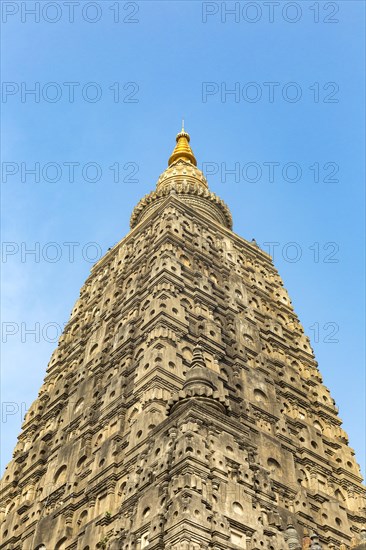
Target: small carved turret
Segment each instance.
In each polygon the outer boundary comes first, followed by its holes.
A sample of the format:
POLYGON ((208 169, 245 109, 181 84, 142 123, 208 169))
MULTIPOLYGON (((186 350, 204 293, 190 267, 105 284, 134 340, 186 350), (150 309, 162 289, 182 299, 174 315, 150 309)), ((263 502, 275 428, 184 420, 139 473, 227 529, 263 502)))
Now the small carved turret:
POLYGON ((205 363, 201 347, 197 345, 193 352, 191 366, 186 375, 186 380, 183 386, 183 390, 188 394, 199 394, 203 391, 205 394, 207 389, 214 391, 216 389, 205 363))
POLYGON ((310 550, 322 550, 322 545, 320 544, 318 535, 315 533, 313 533, 310 537, 311 541, 310 550))
POLYGON ((289 524, 286 529, 285 533, 285 537, 288 545, 289 550, 301 550, 301 545, 300 540, 298 534, 296 530, 292 524, 289 524))
POLYGON ((190 369, 187 372, 185 381, 182 390, 171 399, 168 403, 169 412, 173 411, 180 405, 190 399, 194 398, 205 402, 206 405, 211 406, 223 412, 229 411, 229 403, 225 396, 223 391, 218 391, 219 382, 216 373, 207 367, 205 363, 201 347, 197 345, 194 351, 190 369))
POLYGON ((366 550, 366 528, 363 528, 360 533, 360 540, 357 544, 357 545, 352 547, 352 550, 366 550))

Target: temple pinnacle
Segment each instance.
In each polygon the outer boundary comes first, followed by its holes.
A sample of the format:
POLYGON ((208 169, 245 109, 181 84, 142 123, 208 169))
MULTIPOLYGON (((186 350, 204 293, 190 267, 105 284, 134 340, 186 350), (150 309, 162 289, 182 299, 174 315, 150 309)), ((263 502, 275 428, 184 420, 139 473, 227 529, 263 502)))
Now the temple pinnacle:
POLYGON ((190 136, 184 129, 184 118, 182 121, 182 128, 181 132, 177 134, 176 139, 177 143, 173 152, 169 159, 168 164, 169 166, 176 161, 181 159, 189 162, 195 166, 197 166, 197 162, 195 157, 189 144, 190 140, 190 136))

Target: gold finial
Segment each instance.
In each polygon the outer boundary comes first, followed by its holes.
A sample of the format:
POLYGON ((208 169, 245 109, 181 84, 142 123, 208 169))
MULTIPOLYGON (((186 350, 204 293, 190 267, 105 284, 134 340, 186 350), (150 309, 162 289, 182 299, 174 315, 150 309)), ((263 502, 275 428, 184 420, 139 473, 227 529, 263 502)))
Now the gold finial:
POLYGON ((177 134, 176 139, 177 143, 173 152, 169 159, 168 164, 169 166, 174 162, 180 159, 191 162, 195 166, 197 166, 197 162, 191 148, 189 144, 190 140, 190 136, 184 129, 184 119, 182 119, 182 128, 181 132, 177 134))

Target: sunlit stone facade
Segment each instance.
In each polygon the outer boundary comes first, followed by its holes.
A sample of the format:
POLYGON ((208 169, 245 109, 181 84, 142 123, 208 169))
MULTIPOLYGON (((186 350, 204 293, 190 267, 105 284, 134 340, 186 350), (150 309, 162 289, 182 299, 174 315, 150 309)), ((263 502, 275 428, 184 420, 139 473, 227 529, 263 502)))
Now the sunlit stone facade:
POLYGON ((177 137, 177 145, 155 191, 141 200, 132 213, 130 233, 95 265, 79 296, 58 346, 52 356, 39 395, 27 413, 14 454, 2 480, 1 549, 12 550, 138 550, 145 549, 188 550, 213 549, 284 550, 365 548, 365 494, 359 469, 329 390, 324 386, 307 336, 292 308, 291 301, 269 255, 231 231, 231 215, 226 205, 211 192, 190 148, 188 135, 183 130, 177 137))

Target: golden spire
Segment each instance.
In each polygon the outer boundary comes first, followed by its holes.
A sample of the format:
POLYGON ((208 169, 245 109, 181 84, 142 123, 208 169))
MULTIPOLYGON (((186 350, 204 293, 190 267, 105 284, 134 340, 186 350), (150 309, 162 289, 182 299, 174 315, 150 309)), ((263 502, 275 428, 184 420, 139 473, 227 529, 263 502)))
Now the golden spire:
POLYGON ((168 161, 168 167, 177 160, 180 159, 191 162, 195 166, 197 166, 197 162, 195 157, 189 144, 190 140, 190 136, 184 129, 184 120, 182 120, 182 128, 181 132, 177 134, 176 139, 177 143, 173 152, 168 161))

